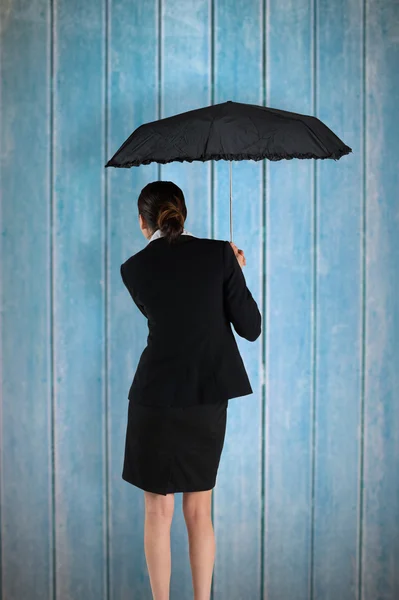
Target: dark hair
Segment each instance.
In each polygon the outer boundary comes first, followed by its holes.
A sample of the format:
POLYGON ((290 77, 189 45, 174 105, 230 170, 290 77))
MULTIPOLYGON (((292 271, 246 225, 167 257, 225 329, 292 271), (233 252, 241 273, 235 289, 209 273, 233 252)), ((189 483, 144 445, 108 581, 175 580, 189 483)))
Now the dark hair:
POLYGON ((146 185, 141 191, 138 200, 138 211, 145 219, 149 228, 154 231, 158 229, 162 232, 167 239, 169 243, 174 242, 184 229, 184 223, 187 216, 187 210, 184 196, 182 191, 177 185, 170 181, 156 181, 146 185))

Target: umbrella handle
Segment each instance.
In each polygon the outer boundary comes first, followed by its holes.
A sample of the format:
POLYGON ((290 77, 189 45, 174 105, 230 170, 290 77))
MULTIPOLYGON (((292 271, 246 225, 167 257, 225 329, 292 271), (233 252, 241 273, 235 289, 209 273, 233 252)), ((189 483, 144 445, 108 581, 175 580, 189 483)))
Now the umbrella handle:
POLYGON ((230 163, 229 167, 230 175, 230 240, 232 243, 233 239, 233 231, 232 204, 232 162, 230 159, 229 163, 230 163))

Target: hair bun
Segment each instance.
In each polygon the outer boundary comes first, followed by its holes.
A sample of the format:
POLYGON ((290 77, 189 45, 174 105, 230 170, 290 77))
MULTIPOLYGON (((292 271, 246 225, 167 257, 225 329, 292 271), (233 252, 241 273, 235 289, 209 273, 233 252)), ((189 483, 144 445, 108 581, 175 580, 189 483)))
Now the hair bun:
POLYGON ((166 224, 170 225, 169 221, 177 221, 177 222, 183 230, 184 226, 184 216, 181 210, 173 202, 169 201, 170 202, 165 203, 159 213, 158 218, 157 224, 161 231, 166 228, 166 224))

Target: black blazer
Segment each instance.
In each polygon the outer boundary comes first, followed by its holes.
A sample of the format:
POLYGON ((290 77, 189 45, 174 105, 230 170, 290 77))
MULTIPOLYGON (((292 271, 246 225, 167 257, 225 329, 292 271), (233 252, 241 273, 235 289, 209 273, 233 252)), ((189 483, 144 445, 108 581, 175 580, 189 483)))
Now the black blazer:
POLYGON ((122 264, 120 268, 122 279, 136 305, 148 320, 148 333, 147 344, 142 353, 127 397, 136 403, 157 406, 182 406, 217 402, 221 400, 251 394, 252 388, 231 327, 232 323, 237 334, 251 341, 255 341, 261 333, 261 316, 257 304, 247 287, 243 272, 228 241, 202 238, 181 234, 171 247, 165 237, 156 238, 122 264))

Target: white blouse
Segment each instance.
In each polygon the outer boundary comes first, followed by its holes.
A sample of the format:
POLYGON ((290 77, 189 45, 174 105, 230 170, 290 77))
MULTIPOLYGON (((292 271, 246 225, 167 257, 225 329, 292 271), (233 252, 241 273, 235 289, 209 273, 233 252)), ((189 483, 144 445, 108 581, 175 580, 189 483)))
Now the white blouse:
MULTIPOLYGON (((148 242, 150 242, 160 237, 164 236, 160 229, 157 229, 152 235, 149 239, 148 242)), ((179 235, 194 235, 188 231, 184 228, 181 234, 179 235)))

